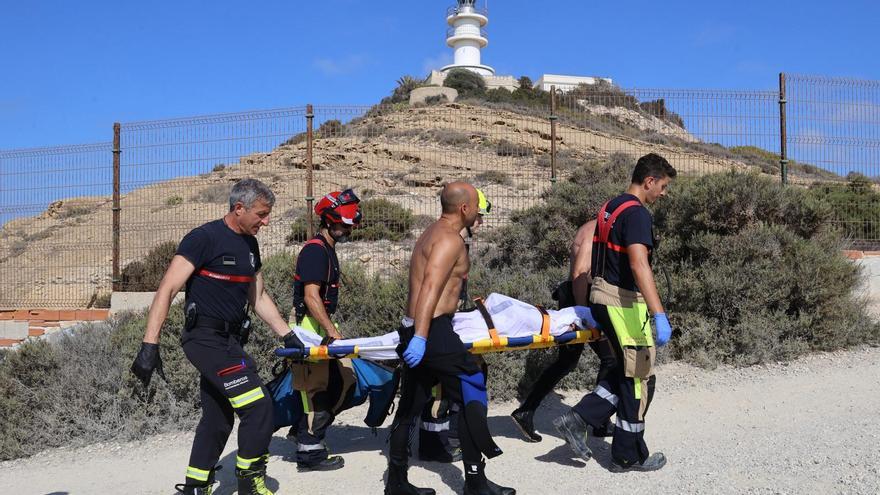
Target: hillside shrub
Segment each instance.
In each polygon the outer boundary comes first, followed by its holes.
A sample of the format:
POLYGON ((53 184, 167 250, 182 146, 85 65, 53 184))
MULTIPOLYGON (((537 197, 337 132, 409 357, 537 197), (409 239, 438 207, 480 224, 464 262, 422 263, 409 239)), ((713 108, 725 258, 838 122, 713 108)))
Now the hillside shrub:
POLYGON ((370 241, 381 240, 400 241, 408 236, 412 227, 413 216, 411 211, 392 201, 382 198, 373 198, 360 202, 363 218, 361 224, 352 231, 351 241, 370 241))
POLYGON ((131 262, 122 269, 121 275, 123 291, 131 292, 148 292, 157 290, 160 282, 177 249, 177 241, 167 241, 156 246, 147 253, 143 260, 131 262))
POLYGON ((443 85, 457 90, 460 98, 482 97, 486 92, 486 83, 482 76, 466 69, 457 68, 450 70, 444 81, 443 85))
POLYGON ((856 173, 850 173, 847 183, 817 183, 810 188, 814 197, 819 198, 831 205, 835 221, 841 228, 845 236, 851 239, 877 239, 880 234, 880 194, 875 189, 874 183, 866 176, 856 173))

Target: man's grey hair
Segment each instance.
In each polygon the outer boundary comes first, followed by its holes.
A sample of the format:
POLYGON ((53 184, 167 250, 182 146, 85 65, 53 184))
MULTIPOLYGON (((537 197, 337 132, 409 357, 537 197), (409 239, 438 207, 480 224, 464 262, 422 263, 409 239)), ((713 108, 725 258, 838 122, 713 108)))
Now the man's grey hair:
POLYGON ((268 206, 273 207, 275 200, 275 195, 264 183, 256 179, 250 178, 238 180, 231 190, 229 200, 230 211, 234 210, 236 203, 241 203, 246 209, 250 209, 257 200, 263 200, 268 206))

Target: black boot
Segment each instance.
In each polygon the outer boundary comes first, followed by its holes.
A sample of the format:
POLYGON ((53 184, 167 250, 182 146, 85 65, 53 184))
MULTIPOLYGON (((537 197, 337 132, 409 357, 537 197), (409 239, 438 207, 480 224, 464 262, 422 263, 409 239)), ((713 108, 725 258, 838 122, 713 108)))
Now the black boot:
POLYGON ((592 428, 592 433, 594 437, 612 437, 614 433, 615 426, 609 421, 604 424, 601 428, 592 428))
POLYGON ((587 425, 577 413, 570 409, 564 414, 553 421, 554 426, 572 450, 585 461, 591 460, 592 452, 587 443, 587 425))
POLYGON ((319 461, 306 463, 307 462, 297 462, 297 472, 320 471, 330 471, 342 468, 344 465, 344 460, 341 456, 336 455, 332 456, 329 456, 319 461))
POLYGON ((465 472, 465 478, 464 495, 515 495, 517 491, 513 488, 500 486, 487 479, 485 475, 485 462, 483 461, 475 464, 464 462, 465 472))
POLYGON ((267 456, 264 456, 261 460, 253 464, 247 469, 242 469, 236 468, 236 476, 238 479, 238 495, 273 495, 275 494, 266 487, 265 482, 267 456))
POLYGON ((650 455, 646 460, 641 463, 636 463, 638 462, 627 464, 621 463, 613 459, 612 460, 609 470, 616 473, 635 471, 646 472, 660 470, 666 463, 666 459, 664 454, 658 452, 650 455))
POLYGON ((215 482, 215 472, 220 470, 223 466, 217 466, 209 472, 207 481, 201 482, 196 482, 193 480, 188 478, 184 484, 179 484, 175 485, 175 489, 180 493, 184 495, 211 495, 213 492, 213 485, 215 482))
POLYGON ((512 418, 520 431, 528 442, 539 442, 542 440, 542 436, 535 431, 533 422, 535 411, 527 409, 516 409, 511 415, 512 418))
POLYGON ((388 471, 388 476, 384 492, 385 495, 435 495, 435 490, 430 488, 420 488, 408 483, 407 470, 407 465, 396 465, 389 462, 388 471))

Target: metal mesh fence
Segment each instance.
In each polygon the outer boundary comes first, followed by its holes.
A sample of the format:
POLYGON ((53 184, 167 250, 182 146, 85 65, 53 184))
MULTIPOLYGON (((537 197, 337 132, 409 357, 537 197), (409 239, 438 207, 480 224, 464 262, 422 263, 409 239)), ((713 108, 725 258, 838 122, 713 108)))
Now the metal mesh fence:
POLYGON ((834 207, 835 220, 843 232, 858 245, 875 249, 880 244, 880 200, 876 184, 880 176, 880 82, 798 75, 786 76, 787 135, 789 166, 791 170, 816 170, 822 179, 811 187, 821 188, 834 207))
MULTIPOLYGON (((843 176, 854 169, 872 177, 880 174, 871 169, 878 157, 878 84, 794 77, 789 82, 787 142, 780 125, 780 91, 742 91, 623 89, 601 84, 555 95, 537 90, 490 90, 484 98, 410 105, 398 103, 369 106, 335 106, 305 107, 123 124, 119 127, 119 211, 116 291, 152 290, 163 267, 150 266, 144 256, 158 248, 168 254, 187 231, 202 223, 221 217, 227 210, 230 185, 245 176, 262 179, 278 197, 270 225, 258 235, 264 257, 283 251, 295 253, 316 227, 310 208, 327 192, 352 187, 363 200, 364 222, 340 253, 342 261, 361 265, 368 273, 384 275, 404 267, 417 234, 439 215, 439 186, 453 179, 469 180, 485 192, 494 206, 481 229, 491 231, 510 222, 512 213, 538 204, 554 180, 563 180, 578 167, 622 152, 634 160, 648 151, 663 154, 685 177, 729 170, 750 170, 781 178, 781 143, 788 143, 788 180, 806 187, 849 185, 843 176)), ((1 306, 83 306, 102 302, 113 281, 113 145, 107 144, 0 153, 3 237, 0 243, 1 306), (75 196, 96 196, 85 202, 75 196)), ((861 239, 877 239, 876 218, 858 223, 861 239)), ((867 203, 843 205, 860 211, 878 207, 869 193, 867 203)))
POLYGON ((270 255, 283 248, 285 236, 282 226, 289 223, 298 205, 301 209, 304 199, 302 158, 279 151, 289 148, 284 143, 305 130, 305 107, 278 110, 215 115, 192 118, 122 124, 120 131, 120 179, 121 199, 118 291, 153 291, 156 268, 142 263, 145 254, 164 245, 165 252, 172 252, 177 243, 189 230, 208 221, 222 217, 228 210, 229 192, 234 182, 247 176, 260 179, 273 189, 277 197, 275 222, 261 232, 261 245, 264 255, 270 255))
POLYGON ((0 308, 87 305, 106 300, 110 291, 112 190, 111 143, 94 144, 7 151, 0 152, 0 223, 3 227, 0 237, 0 308))

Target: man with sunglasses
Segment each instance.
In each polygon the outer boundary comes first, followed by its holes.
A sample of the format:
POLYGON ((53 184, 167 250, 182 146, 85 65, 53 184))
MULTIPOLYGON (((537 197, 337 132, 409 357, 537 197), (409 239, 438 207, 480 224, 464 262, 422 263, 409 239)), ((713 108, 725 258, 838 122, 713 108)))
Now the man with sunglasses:
MULTIPOLYGON (((457 429, 459 409, 457 405, 449 401, 443 394, 442 387, 438 384, 431 391, 432 398, 425 406, 422 413, 419 431, 419 442, 418 453, 420 461, 429 461, 445 463, 457 462, 461 460, 461 452, 457 429)), ((478 196, 478 216, 473 226, 465 228, 461 233, 465 241, 465 249, 469 254, 474 230, 482 225, 486 216, 491 215, 492 204, 481 189, 476 189, 478 196)), ((476 309, 468 291, 468 277, 462 279, 462 286, 459 298, 459 311, 476 309)), ((477 355, 475 357, 487 376, 487 366, 482 357, 477 355)))
POLYGON ((651 153, 640 158, 633 171, 631 183, 626 192, 607 202, 599 211, 593 242, 591 268, 592 287, 590 292, 591 312, 612 345, 616 356, 614 368, 597 384, 596 389, 554 422, 556 428, 575 453, 586 461, 593 455, 587 444, 587 425, 598 430, 616 413, 616 420, 612 441, 610 470, 614 472, 659 470, 666 464, 666 457, 658 451, 650 455, 644 439, 645 417, 654 393, 656 379, 653 369, 655 345, 662 346, 671 338, 672 330, 658 294, 651 267, 652 252, 655 246, 652 216, 644 205, 652 204, 665 195, 677 172, 662 156, 651 153), (649 321, 649 313, 657 332, 656 342, 649 321))
MULTIPOLYGON (((306 242, 298 255, 294 280, 293 313, 296 325, 323 336, 322 346, 342 337, 331 318, 338 304, 340 269, 335 249, 337 244, 347 242, 354 228, 361 220, 359 199, 351 189, 329 193, 319 200, 314 209, 320 220, 320 230, 313 239, 306 242)), ((297 441, 297 467, 299 471, 328 471, 342 468, 345 462, 341 456, 329 456, 324 439, 339 407, 346 387, 346 360, 307 361, 293 364, 294 388, 300 391, 305 412, 299 424, 291 427, 288 437, 297 441)))
POLYGON ((470 263, 460 231, 475 224, 479 213, 479 196, 474 186, 463 182, 453 182, 444 186, 440 196, 442 215, 421 234, 414 247, 410 263, 407 311, 398 331, 401 341, 398 351, 405 363, 401 380, 401 395, 390 434, 389 465, 384 495, 434 495, 434 489, 416 487, 408 481, 409 438, 415 421, 430 397, 431 388, 439 382, 449 400, 460 407, 458 427, 465 476, 464 495, 514 495, 516 490, 497 485, 486 478, 484 458, 493 458, 502 453, 492 438, 487 423, 487 398, 485 378, 483 371, 452 328, 452 315, 457 309, 463 280, 469 272, 470 263))

